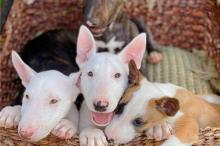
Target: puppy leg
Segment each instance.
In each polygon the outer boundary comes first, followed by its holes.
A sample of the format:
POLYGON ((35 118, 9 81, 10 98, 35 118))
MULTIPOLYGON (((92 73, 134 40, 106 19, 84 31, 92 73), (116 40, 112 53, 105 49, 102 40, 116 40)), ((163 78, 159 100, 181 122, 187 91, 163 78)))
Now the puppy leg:
POLYGON ((176 137, 180 139, 181 142, 191 144, 195 143, 199 138, 199 126, 197 122, 194 118, 185 116, 183 116, 177 120, 175 124, 175 127, 174 128, 176 137))
POLYGON ((153 127, 148 129, 145 134, 147 134, 145 135, 149 138, 147 139, 154 139, 158 141, 164 140, 169 138, 173 133, 173 130, 171 126, 167 123, 162 123, 160 124, 159 124, 153 127))
POLYGON ((20 120, 21 116, 21 106, 7 106, 1 110, 0 113, 0 127, 10 128, 17 127, 18 124, 20 120))
POLYGON ((79 133, 80 145, 83 146, 106 146, 108 145, 104 132, 100 129, 96 128, 94 124, 91 121, 90 112, 87 107, 84 101, 83 103, 80 112, 80 118, 79 127, 80 135, 79 133))
POLYGON ((55 128, 53 129, 52 134, 54 134, 54 135, 59 137, 63 139, 69 139, 73 137, 77 132, 78 128, 79 114, 77 109, 74 103, 73 105, 67 116, 59 122, 55 128))

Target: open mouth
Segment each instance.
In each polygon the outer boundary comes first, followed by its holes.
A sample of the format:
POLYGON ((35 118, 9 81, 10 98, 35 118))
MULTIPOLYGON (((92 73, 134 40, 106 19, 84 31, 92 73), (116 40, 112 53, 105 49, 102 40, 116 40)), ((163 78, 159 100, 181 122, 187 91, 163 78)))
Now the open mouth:
POLYGON ((89 27, 89 28, 95 37, 96 36, 102 36, 103 34, 107 29, 107 27, 100 28, 96 27, 89 27))
POLYGON ((98 126, 107 126, 112 120, 113 116, 113 112, 106 113, 94 112, 92 110, 91 114, 91 118, 94 124, 98 126))

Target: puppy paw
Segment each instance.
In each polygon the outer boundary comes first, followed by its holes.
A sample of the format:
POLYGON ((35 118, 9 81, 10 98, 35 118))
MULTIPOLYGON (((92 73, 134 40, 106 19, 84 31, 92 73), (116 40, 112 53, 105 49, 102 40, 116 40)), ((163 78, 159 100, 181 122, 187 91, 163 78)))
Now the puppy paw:
POLYGON ((174 133, 173 130, 170 125, 166 123, 161 123, 163 124, 159 124, 153 127, 148 129, 145 134, 146 134, 146 135, 148 139, 153 139, 159 141, 167 139, 174 133))
POLYGON ((21 116, 21 106, 7 106, 1 110, 0 113, 0 127, 9 128, 16 128, 20 120, 21 116))
POLYGON ((74 123, 66 119, 62 119, 53 130, 52 133, 54 135, 62 139, 69 139, 71 138, 76 134, 77 130, 77 126, 73 124, 74 123))
POLYGON ((108 144, 105 136, 103 131, 99 129, 95 128, 88 128, 86 129, 85 129, 81 132, 79 136, 80 140, 80 145, 83 146, 107 146, 108 144))
POLYGON ((156 64, 160 62, 162 58, 162 54, 158 52, 154 51, 155 52, 151 52, 147 58, 147 62, 151 64, 156 64))

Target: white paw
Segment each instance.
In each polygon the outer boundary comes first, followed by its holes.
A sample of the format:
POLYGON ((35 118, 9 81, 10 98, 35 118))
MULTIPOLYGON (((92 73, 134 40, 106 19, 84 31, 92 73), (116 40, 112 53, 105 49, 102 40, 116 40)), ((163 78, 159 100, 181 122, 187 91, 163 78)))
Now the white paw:
POLYGON ((77 131, 77 127, 78 126, 74 125, 74 123, 66 119, 62 119, 53 130, 52 133, 54 135, 60 138, 64 139, 68 139, 72 138, 76 133, 77 131))
POLYGON ((81 132, 79 136, 80 140, 80 145, 83 146, 107 146, 108 144, 105 136, 102 130, 95 128, 89 128, 85 129, 81 132))
POLYGON ((21 116, 21 106, 7 106, 3 108, 0 112, 0 127, 9 128, 17 127, 18 124, 20 120, 21 116))
POLYGON ((169 124, 165 123, 161 124, 159 124, 151 128, 150 128, 146 131, 146 135, 148 139, 153 139, 158 141, 167 139, 173 134, 173 130, 169 124))

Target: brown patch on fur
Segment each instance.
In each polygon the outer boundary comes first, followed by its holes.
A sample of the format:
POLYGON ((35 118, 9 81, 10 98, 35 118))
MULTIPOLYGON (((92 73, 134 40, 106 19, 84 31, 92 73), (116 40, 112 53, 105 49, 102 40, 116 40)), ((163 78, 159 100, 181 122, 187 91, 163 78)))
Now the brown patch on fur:
POLYGON ((208 102, 196 95, 189 91, 185 89, 180 89, 176 91, 176 95, 175 96, 180 102, 180 111, 184 113, 186 115, 192 117, 196 119, 198 123, 200 128, 204 128, 207 126, 216 127, 220 126, 220 107, 219 105, 215 105, 208 102))
POLYGON ((178 111, 180 107, 179 106, 179 101, 177 99, 168 97, 164 97, 160 99, 155 101, 156 103, 156 108, 161 112, 169 116, 174 116, 178 111))
POLYGON ((199 137, 198 135, 199 133, 199 126, 197 122, 194 118, 186 116, 183 116, 178 119, 177 120, 175 123, 174 129, 176 137, 178 137, 181 142, 184 143, 188 144, 192 144, 198 141, 199 137))
POLYGON ((135 64, 134 60, 131 60, 129 63, 129 85, 121 99, 120 103, 128 103, 132 97, 132 94, 140 89, 141 83, 140 85, 141 81, 145 78, 144 77, 141 73, 137 68, 136 64, 135 64))

